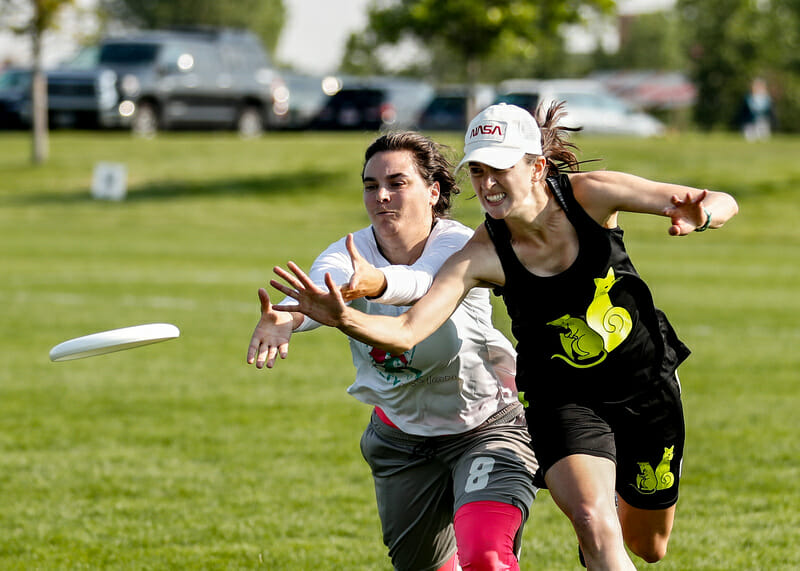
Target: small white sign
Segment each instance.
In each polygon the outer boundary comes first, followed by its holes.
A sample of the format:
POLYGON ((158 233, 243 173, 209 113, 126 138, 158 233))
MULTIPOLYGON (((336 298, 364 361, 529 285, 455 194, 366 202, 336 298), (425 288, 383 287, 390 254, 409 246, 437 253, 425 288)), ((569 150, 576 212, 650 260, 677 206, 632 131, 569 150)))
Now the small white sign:
POLYGON ((125 199, 127 190, 127 169, 125 165, 121 163, 103 162, 98 162, 95 166, 93 174, 92 188, 91 190, 93 198, 103 200, 120 201, 125 199))

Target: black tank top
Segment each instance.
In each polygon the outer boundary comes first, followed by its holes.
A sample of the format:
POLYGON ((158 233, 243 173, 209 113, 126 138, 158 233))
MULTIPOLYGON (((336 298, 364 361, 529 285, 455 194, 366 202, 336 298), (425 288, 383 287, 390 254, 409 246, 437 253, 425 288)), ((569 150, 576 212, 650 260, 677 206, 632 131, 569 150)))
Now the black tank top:
POLYGON ((617 403, 637 396, 672 375, 677 367, 689 354, 689 350, 678 338, 663 313, 655 307, 650 291, 632 264, 623 242, 623 232, 620 228, 606 229, 593 220, 575 198, 567 174, 546 179, 555 198, 576 230, 579 243, 579 253, 571 266, 560 274, 544 277, 530 273, 518 259, 512 247, 510 234, 504 220, 495 220, 487 215, 485 224, 505 272, 505 285, 495 290, 505 301, 517 343, 518 360, 517 383, 520 390, 533 390, 538 398, 547 397, 561 401, 580 399, 617 403))

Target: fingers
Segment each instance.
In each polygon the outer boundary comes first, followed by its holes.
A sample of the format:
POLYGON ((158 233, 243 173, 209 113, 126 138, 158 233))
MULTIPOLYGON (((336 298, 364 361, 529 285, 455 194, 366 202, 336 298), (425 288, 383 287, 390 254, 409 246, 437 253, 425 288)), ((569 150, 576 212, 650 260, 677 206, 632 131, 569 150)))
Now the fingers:
POLYGON ((248 364, 254 364, 259 369, 266 367, 272 369, 278 356, 282 359, 286 359, 288 355, 288 343, 283 343, 277 346, 266 343, 261 343, 257 340, 251 344, 248 350, 248 356, 247 360, 248 364))
MULTIPOLYGON (((293 288, 298 291, 303 290, 301 282, 297 280, 295 276, 291 274, 279 266, 275 266, 273 270, 274 273, 286 282, 293 288)), ((275 280, 271 280, 270 284, 272 285, 275 280)))
MULTIPOLYGON (((296 299, 298 295, 298 291, 295 290, 283 284, 283 283, 273 279, 274 280, 270 280, 270 284, 272 287, 288 296, 296 299)), ((278 305, 274 305, 272 308, 281 311, 288 311, 284 309, 279 309, 285 306, 278 305)))
POLYGON ((356 247, 353 234, 349 233, 346 239, 346 247, 351 258, 352 263, 355 270, 356 263, 363 259, 356 247))
POLYGON ((268 293, 265 288, 258 288, 258 296, 260 301, 261 307, 261 312, 264 313, 269 311, 271 307, 270 300, 268 293))
POLYGON ((291 261, 287 262, 287 267, 296 275, 300 282, 304 287, 308 289, 312 289, 316 288, 316 284, 303 272, 301 268, 291 261))
POLYGON ((247 356, 247 364, 253 364, 256 360, 256 356, 257 356, 260 343, 254 334, 248 347, 247 356))
POLYGON ((339 302, 343 304, 344 302, 342 295, 339 289, 334 282, 332 277, 330 273, 326 271, 325 278, 325 283, 331 293, 339 302))
POLYGON ((671 201, 674 206, 678 207, 686 205, 699 204, 708 196, 709 192, 707 189, 702 189, 704 190, 700 191, 693 197, 691 191, 688 191, 683 199, 678 196, 679 195, 674 195, 671 197, 671 201))

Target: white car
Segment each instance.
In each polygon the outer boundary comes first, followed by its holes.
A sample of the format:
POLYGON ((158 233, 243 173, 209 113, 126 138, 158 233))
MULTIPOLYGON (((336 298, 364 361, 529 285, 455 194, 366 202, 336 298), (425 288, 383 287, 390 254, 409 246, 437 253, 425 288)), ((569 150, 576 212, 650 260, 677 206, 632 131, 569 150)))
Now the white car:
POLYGON ((634 110, 624 101, 611 93, 600 83, 592 80, 574 80, 570 79, 541 80, 513 79, 504 81, 498 87, 498 94, 495 103, 504 102, 517 105, 533 112, 541 101, 546 107, 553 101, 565 101, 567 114, 562 124, 569 127, 583 127, 581 132, 589 134, 612 134, 648 137, 663 135, 665 126, 657 119, 646 113, 634 110))

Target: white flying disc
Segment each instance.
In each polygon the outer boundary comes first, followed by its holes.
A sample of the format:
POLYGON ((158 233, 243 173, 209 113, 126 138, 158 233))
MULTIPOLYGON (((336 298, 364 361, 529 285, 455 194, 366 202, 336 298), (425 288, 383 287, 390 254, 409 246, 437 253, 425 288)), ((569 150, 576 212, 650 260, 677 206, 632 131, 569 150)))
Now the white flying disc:
POLYGON ((114 352, 177 338, 180 333, 178 328, 174 325, 166 323, 154 323, 134 326, 105 331, 79 337, 62 342, 51 349, 49 355, 51 361, 61 361, 77 359, 114 352))

